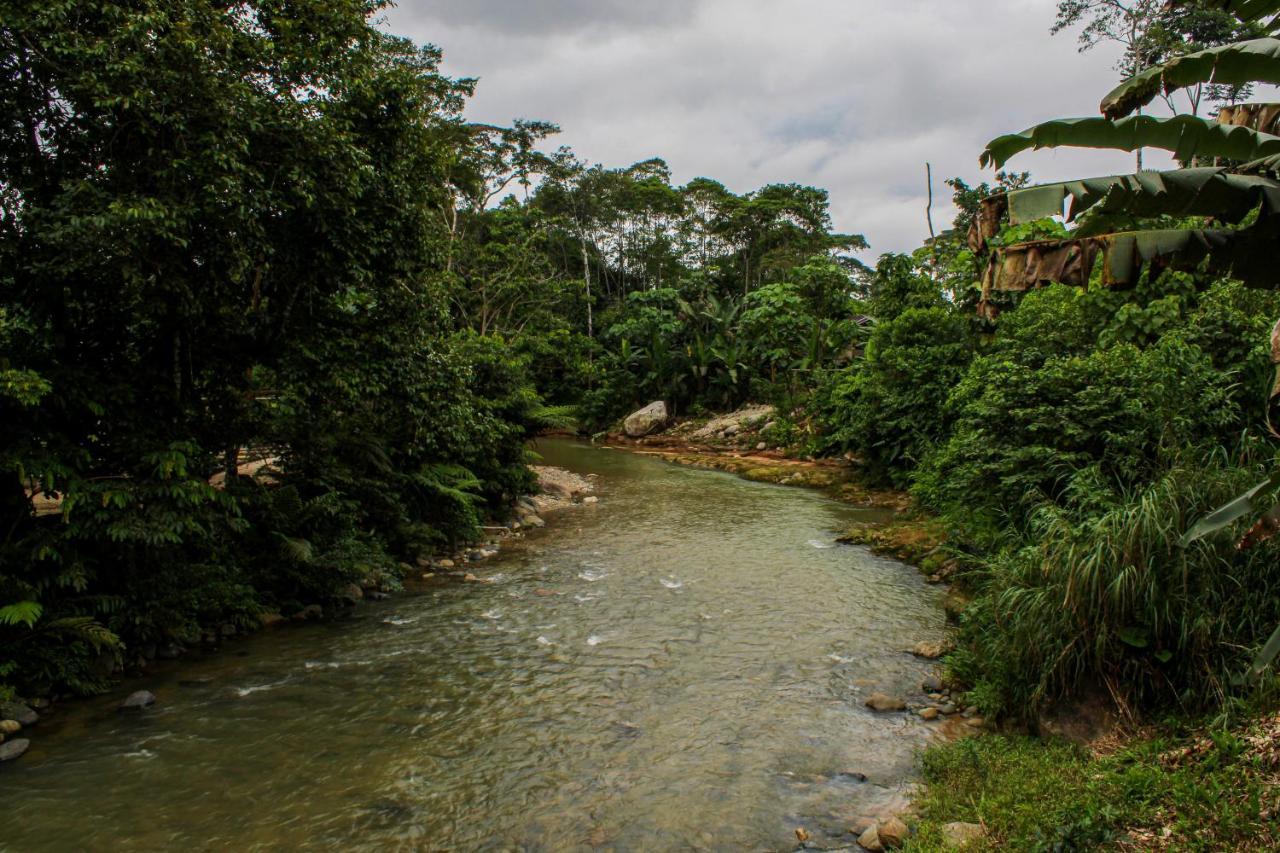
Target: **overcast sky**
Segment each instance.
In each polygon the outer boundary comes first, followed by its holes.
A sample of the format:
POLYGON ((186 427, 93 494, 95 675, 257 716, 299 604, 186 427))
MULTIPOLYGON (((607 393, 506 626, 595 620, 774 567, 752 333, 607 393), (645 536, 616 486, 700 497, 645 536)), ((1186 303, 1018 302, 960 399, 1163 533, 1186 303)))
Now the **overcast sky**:
MULTIPOLYGON (((616 168, 659 155, 668 162, 678 183, 706 175, 741 193, 771 182, 799 182, 829 189, 837 229, 866 235, 872 246, 866 261, 886 251, 910 251, 925 239, 925 161, 934 164, 937 228, 947 227, 953 214, 944 178, 958 175, 973 183, 985 178, 976 161, 987 140, 1047 118, 1096 114, 1100 99, 1116 82, 1114 50, 1078 54, 1074 33, 1050 37, 1056 0, 404 0, 386 15, 389 30, 443 48, 447 74, 481 79, 468 115, 472 120, 502 124, 518 117, 553 121, 563 127, 558 142, 574 149, 580 158, 616 168)), ((1042 181, 1132 171, 1132 155, 1064 150, 1023 153, 1010 164, 1042 181)))

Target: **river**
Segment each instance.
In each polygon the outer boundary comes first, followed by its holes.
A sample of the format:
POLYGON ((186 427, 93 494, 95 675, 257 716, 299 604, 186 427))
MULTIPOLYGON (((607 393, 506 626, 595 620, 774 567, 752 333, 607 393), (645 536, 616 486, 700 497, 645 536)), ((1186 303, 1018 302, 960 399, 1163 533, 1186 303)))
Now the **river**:
POLYGON ((258 633, 204 658, 181 661, 96 700, 62 706, 34 731, 29 754, 0 771, 0 850, 266 850, 281 849, 530 850, 790 850, 802 826, 822 845, 853 842, 844 830, 856 817, 900 800, 932 725, 908 714, 873 714, 861 703, 874 690, 915 698, 929 667, 904 650, 943 633, 941 594, 909 567, 833 541, 838 533, 865 514, 810 491, 758 483, 568 441, 542 441, 537 448, 549 463, 596 475, 601 502, 550 515, 551 527, 505 547, 502 556, 472 569, 491 584, 438 583, 359 608, 347 619, 258 633), (123 695, 142 687, 157 694, 156 706, 133 716, 115 710, 123 695))

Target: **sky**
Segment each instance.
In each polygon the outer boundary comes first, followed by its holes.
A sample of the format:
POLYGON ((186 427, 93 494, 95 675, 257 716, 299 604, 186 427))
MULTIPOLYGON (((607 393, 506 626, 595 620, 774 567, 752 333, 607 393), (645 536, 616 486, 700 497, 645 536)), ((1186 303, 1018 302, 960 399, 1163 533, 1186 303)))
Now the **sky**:
MULTIPOLYGON (((478 90, 466 114, 473 121, 500 124, 519 118, 550 120, 563 128, 553 145, 569 145, 581 159, 615 168, 654 157, 666 159, 678 184, 700 176, 715 178, 739 194, 776 181, 827 188, 837 231, 864 234, 871 244, 864 261, 891 251, 911 251, 927 238, 925 162, 934 166, 934 227, 947 228, 954 214, 944 178, 959 176, 972 184, 994 175, 979 168, 978 156, 988 139, 1050 118, 1096 115, 1100 99, 1119 81, 1114 66, 1119 49, 1099 48, 1081 55, 1073 32, 1050 37, 1057 0, 403 0, 386 14, 386 29, 442 48, 446 74, 479 78, 478 90)), ((1023 153, 1009 167, 1030 172, 1037 182, 1133 171, 1133 156, 1125 153, 1063 150, 1023 153)), ((1160 166, 1161 157, 1148 154, 1147 166, 1160 166)))

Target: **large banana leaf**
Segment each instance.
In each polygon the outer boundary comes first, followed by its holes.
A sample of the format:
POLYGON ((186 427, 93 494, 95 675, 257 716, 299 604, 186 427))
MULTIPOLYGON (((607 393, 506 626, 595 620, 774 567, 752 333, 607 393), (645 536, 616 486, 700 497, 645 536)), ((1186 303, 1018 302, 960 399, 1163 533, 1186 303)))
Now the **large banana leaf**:
POLYGON ((1251 161, 1280 154, 1280 137, 1262 133, 1243 127, 1228 126, 1198 117, 1185 115, 1166 118, 1139 115, 1115 120, 1097 117, 1052 120, 1019 133, 1002 136, 990 142, 980 158, 982 166, 994 165, 999 170, 1015 155, 1025 150, 1058 147, 1084 147, 1132 151, 1142 148, 1156 148, 1171 151, 1179 161, 1187 162, 1196 157, 1251 161))
POLYGON ((1177 57, 1162 65, 1152 67, 1124 81, 1102 100, 1101 112, 1110 119, 1126 116, 1154 100, 1161 91, 1169 92, 1201 83, 1240 85, 1253 82, 1280 83, 1280 39, 1267 37, 1207 49, 1177 57))
POLYGON ((1261 205, 1264 214, 1280 213, 1280 182, 1270 178, 1235 174, 1221 168, 1205 167, 1162 172, 1150 171, 1136 174, 1093 178, 1037 186, 1008 193, 1009 219, 1015 224, 1064 214, 1064 202, 1071 201, 1068 220, 1073 220, 1086 211, 1104 215, 1124 213, 1135 217, 1172 216, 1211 216, 1222 222, 1235 224, 1261 205))

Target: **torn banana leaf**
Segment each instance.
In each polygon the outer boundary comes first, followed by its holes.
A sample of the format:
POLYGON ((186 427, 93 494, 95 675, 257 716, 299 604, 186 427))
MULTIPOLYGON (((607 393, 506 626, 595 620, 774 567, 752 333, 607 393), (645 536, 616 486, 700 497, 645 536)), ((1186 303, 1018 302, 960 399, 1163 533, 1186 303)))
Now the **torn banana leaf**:
POLYGON ((1224 125, 1212 120, 1186 115, 1165 118, 1138 115, 1114 120, 1099 117, 1058 119, 1046 122, 1019 133, 1002 136, 990 142, 980 157, 981 165, 1002 168, 1015 155, 1025 150, 1061 147, 1082 147, 1132 151, 1142 148, 1154 148, 1169 151, 1181 162, 1189 162, 1194 158, 1222 158, 1241 161, 1251 161, 1280 154, 1280 136, 1261 133, 1246 127, 1224 125))
POLYGON ((1165 63, 1148 69, 1124 81, 1104 98, 1100 106, 1102 114, 1113 119, 1127 116, 1154 100, 1162 91, 1167 93, 1202 83, 1236 86, 1251 83, 1280 83, 1280 38, 1266 37, 1206 49, 1176 57, 1165 63))
POLYGON ((1162 172, 1141 172, 1137 174, 1084 179, 1044 185, 1010 192, 1007 197, 1010 220, 1015 224, 1064 214, 1064 203, 1071 202, 1066 220, 1073 221, 1086 211, 1099 215, 1125 214, 1136 217, 1175 216, 1212 216, 1225 223, 1238 223, 1261 204, 1264 214, 1280 213, 1280 181, 1259 176, 1234 174, 1222 168, 1193 168, 1162 172))

